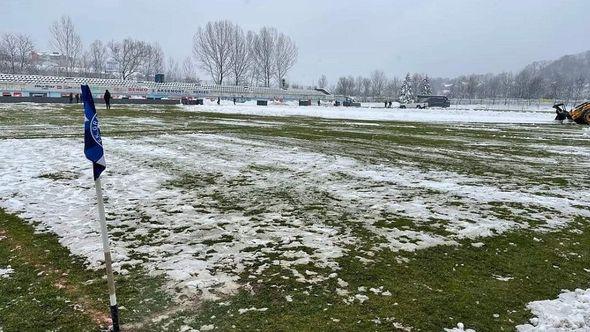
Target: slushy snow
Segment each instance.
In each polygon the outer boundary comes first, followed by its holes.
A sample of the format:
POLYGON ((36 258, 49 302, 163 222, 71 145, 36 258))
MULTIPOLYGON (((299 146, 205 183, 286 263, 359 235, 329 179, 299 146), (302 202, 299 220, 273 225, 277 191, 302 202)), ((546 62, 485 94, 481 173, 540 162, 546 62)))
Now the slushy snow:
MULTIPOLYGON (((340 269, 338 259, 346 255, 349 247, 359 241, 348 223, 337 219, 344 214, 351 215, 358 225, 373 233, 377 246, 372 250, 414 251, 438 245, 455 245, 462 239, 472 239, 478 246, 479 238, 533 226, 493 213, 498 204, 515 215, 525 215, 534 227, 545 230, 562 226, 578 216, 590 217, 590 197, 579 187, 550 187, 534 183, 504 183, 498 178, 424 167, 420 162, 394 163, 322 150, 306 141, 281 137, 263 138, 257 135, 184 134, 105 138, 107 168, 103 181, 115 268, 123 274, 128 266, 139 266, 151 274, 167 276, 170 288, 210 298, 234 292, 243 282, 239 276, 247 270, 254 277, 274 265, 280 265, 299 282, 312 284, 326 280, 340 269), (436 219, 441 231, 437 233, 405 227, 382 227, 384 213, 405 218, 416 224, 430 224, 436 219), (324 213, 319 217, 305 208, 320 205, 324 213), (307 271, 297 271, 298 266, 306 266, 307 271), (323 272, 311 271, 310 265, 323 272)), ((36 230, 54 232, 66 248, 86 259, 92 269, 100 267, 103 259, 89 162, 82 155, 83 140, 69 138, 1 139, 0 147, 0 207, 36 223, 36 230)), ((454 110, 391 110, 277 106, 261 107, 243 105, 239 107, 216 106, 186 107, 186 111, 205 111, 286 116, 316 116, 335 119, 364 120, 442 121, 541 122, 552 118, 549 113, 454 110)), ((535 174, 541 171, 527 163, 550 165, 557 164, 553 156, 504 156, 481 154, 475 148, 467 151, 453 151, 449 158, 476 157, 484 163, 523 162, 521 170, 535 174)), ((397 152, 412 156, 445 158, 440 148, 396 146, 397 152)), ((580 161, 590 155, 589 149, 572 145, 567 151, 571 169, 581 168, 580 161)), ((381 123, 364 123, 360 128, 347 126, 357 121, 334 121, 339 130, 379 130, 381 123)), ((281 120, 238 119, 230 121, 236 125, 281 126, 281 120)), ((557 146, 542 145, 535 139, 530 143, 520 142, 531 151, 546 151, 557 146)), ((518 124, 487 126, 477 125, 476 130, 518 129, 518 124)), ((80 129, 49 127, 50 133, 75 135, 80 129)), ((338 279, 340 294, 349 295, 346 281, 338 279)), ((29 129, 25 126, 14 131, 6 126, 0 129, 19 134, 29 129)), ((472 144, 501 144, 494 140, 472 142, 472 144)), ((453 124, 469 131, 473 124, 453 124)), ((139 117, 132 126, 141 126, 144 121, 139 117)), ((148 120, 149 126, 160 125, 158 121, 148 120)), ((50 112, 41 107, 34 112, 50 112)))

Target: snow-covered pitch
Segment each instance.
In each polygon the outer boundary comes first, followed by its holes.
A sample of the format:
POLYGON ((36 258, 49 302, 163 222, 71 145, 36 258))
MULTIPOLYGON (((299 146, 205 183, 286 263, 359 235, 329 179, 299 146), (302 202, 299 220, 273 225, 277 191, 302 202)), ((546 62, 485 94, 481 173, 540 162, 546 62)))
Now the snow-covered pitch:
POLYGON ((184 106, 187 111, 268 116, 294 116, 317 117, 331 119, 351 120, 384 121, 419 122, 432 123, 472 123, 547 124, 554 123, 554 109, 537 109, 533 107, 529 109, 518 111, 510 111, 498 109, 486 110, 476 105, 451 108, 412 109, 384 108, 382 103, 365 103, 368 107, 351 108, 323 106, 298 107, 293 103, 277 106, 261 107, 249 102, 243 105, 233 106, 225 100, 223 105, 217 105, 212 102, 207 102, 205 106, 184 106))
MULTIPOLYGON (((370 263, 372 255, 381 250, 414 251, 439 245, 455 245, 467 240, 477 247, 481 238, 523 228, 547 231, 564 226, 577 216, 590 217, 590 202, 584 180, 555 188, 535 180, 565 165, 572 171, 587 169, 590 150, 587 146, 567 143, 587 140, 587 131, 573 126, 554 124, 551 110, 517 112, 455 109, 402 110, 398 109, 232 105, 208 105, 179 107, 174 116, 160 117, 136 110, 123 117, 102 119, 107 166, 103 181, 116 270, 123 274, 136 265, 155 275, 166 275, 171 288, 193 296, 213 299, 236 291, 244 282, 239 276, 245 272, 254 278, 273 266, 280 266, 301 283, 314 284, 338 277, 338 259, 346 255, 351 245, 362 241, 349 224, 338 222, 343 214, 373 235, 377 244, 357 259, 370 263), (412 221, 408 227, 382 227, 385 215, 395 215, 412 221), (394 134, 410 143, 388 143, 370 138, 394 134), (286 129, 308 135, 314 139, 282 135, 286 129), (297 266, 312 264, 318 271, 299 271, 297 266), (510 212, 510 217, 494 212, 498 204, 510 212), (501 175, 506 168, 523 177, 514 178, 501 175), (327 132, 344 134, 342 140, 321 134, 327 132), (473 173, 471 168, 484 165, 488 171, 473 173), (108 135, 118 129, 122 134, 108 135)), ((103 264, 90 168, 82 152, 81 127, 60 113, 59 106, 34 105, 0 106, 0 115, 27 118, 0 127, 0 207, 38 224, 38 230, 56 233, 62 244, 95 268, 103 264)))

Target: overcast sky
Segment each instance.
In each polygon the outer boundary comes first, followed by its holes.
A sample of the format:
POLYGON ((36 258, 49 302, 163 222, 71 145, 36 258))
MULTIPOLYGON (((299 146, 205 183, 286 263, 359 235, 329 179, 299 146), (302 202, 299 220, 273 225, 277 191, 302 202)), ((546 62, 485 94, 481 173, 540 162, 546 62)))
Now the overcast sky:
POLYGON ((263 26, 273 26, 291 36, 300 48, 298 61, 288 78, 303 84, 312 84, 323 72, 333 84, 340 75, 368 75, 373 69, 382 69, 390 76, 401 76, 408 72, 419 72, 435 76, 454 76, 462 74, 497 72, 519 69, 532 61, 558 58, 562 55, 581 52, 590 49, 589 39, 590 27, 590 0, 584 0, 355 0, 203 0, 161 0, 103 0, 99 1, 61 0, 0 0, 0 32, 24 32, 32 35, 39 50, 49 50, 48 26, 62 14, 70 15, 86 46, 95 39, 109 40, 127 37, 159 42, 167 54, 181 60, 191 54, 192 36, 198 27, 211 20, 227 19, 239 24, 246 30, 257 30, 263 26))

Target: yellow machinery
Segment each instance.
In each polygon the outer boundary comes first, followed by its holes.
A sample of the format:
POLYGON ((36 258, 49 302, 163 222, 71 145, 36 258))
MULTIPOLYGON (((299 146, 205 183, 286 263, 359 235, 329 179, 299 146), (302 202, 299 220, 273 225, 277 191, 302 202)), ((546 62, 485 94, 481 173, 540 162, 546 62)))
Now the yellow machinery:
POLYGON ((556 109, 557 115, 555 119, 561 121, 568 119, 575 122, 579 124, 583 124, 590 125, 590 102, 585 102, 575 107, 569 112, 565 109, 564 104, 557 104, 552 107, 556 109))

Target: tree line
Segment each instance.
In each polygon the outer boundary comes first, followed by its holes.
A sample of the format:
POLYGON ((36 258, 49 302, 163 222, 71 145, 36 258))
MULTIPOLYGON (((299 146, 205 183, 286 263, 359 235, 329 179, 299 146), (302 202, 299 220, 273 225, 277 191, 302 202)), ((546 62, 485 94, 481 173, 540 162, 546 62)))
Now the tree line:
POLYGON ((377 99, 403 100, 406 102, 418 95, 427 95, 434 94, 443 95, 456 99, 488 99, 502 101, 506 101, 510 99, 542 99, 559 100, 569 103, 590 99, 590 51, 579 54, 565 56, 555 61, 535 62, 516 73, 504 72, 497 74, 479 74, 463 75, 453 78, 431 78, 425 74, 407 74, 403 80, 397 77, 389 78, 382 70, 374 70, 370 76, 341 76, 334 85, 329 85, 327 78, 323 74, 318 81, 317 87, 329 89, 337 94, 351 96, 366 100, 377 99))
POLYGON ((244 32, 242 28, 229 21, 210 22, 198 29, 193 38, 192 56, 186 56, 181 63, 172 57, 166 58, 164 51, 158 42, 148 42, 131 38, 115 41, 96 40, 84 48, 81 38, 70 17, 64 15, 49 26, 49 46, 56 54, 40 54, 30 35, 6 32, 0 35, 0 72, 15 74, 33 74, 79 76, 110 78, 153 80, 155 73, 165 73, 167 81, 199 82, 198 68, 202 69, 215 84, 246 84, 266 86, 282 86, 288 73, 296 63, 298 52, 295 42, 288 36, 271 27, 263 27, 257 32, 250 31, 244 32), (47 60, 40 59, 43 55, 47 60), (49 62, 50 66, 42 65, 49 62))
POLYGON ((560 100, 567 103, 580 101, 590 98, 590 85, 587 76, 580 73, 569 75, 564 75, 560 73, 550 74, 533 67, 529 66, 517 73, 505 72, 498 74, 473 75, 462 76, 452 79, 436 79, 435 84, 438 91, 442 91, 451 98, 462 99, 479 99, 506 100, 515 98, 520 99, 539 99, 560 100))
POLYGON ((317 85, 319 88, 332 90, 335 94, 354 97, 364 100, 401 100, 406 103, 414 100, 417 95, 429 95, 433 94, 431 80, 428 75, 416 73, 412 75, 408 73, 403 80, 397 77, 390 78, 381 70, 375 70, 368 77, 362 76, 344 76, 339 78, 335 85, 328 87, 328 81, 325 75, 321 75, 317 85))

